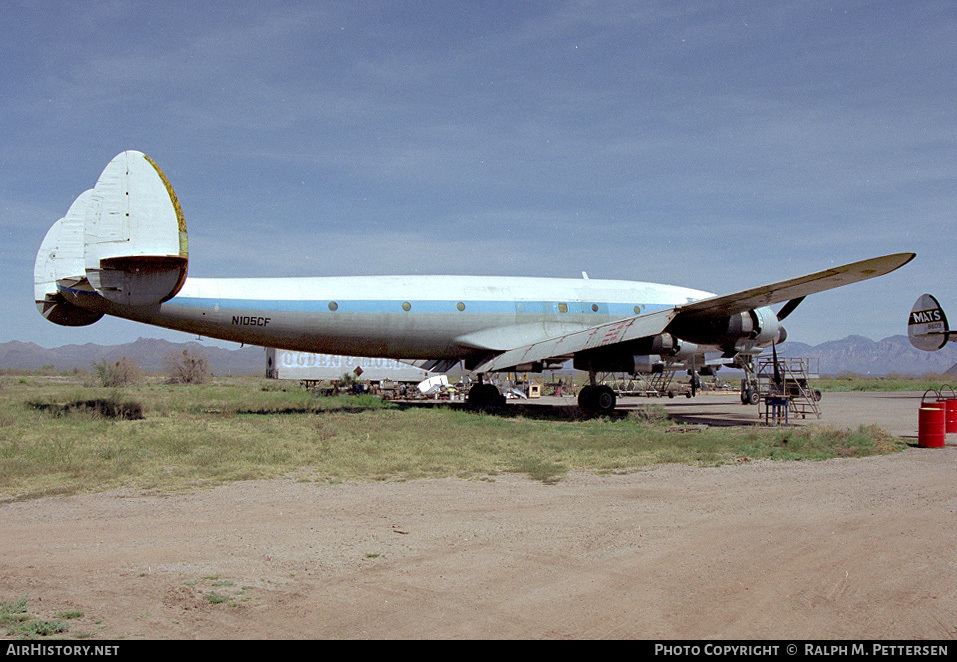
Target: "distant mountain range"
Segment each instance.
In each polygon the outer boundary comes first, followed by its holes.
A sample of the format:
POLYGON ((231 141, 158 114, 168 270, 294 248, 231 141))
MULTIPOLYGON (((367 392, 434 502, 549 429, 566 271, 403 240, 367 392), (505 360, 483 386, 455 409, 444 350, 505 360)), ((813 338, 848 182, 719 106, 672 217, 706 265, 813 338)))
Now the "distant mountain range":
POLYGON ((140 338, 135 342, 119 345, 101 345, 90 343, 79 345, 67 345, 52 349, 41 347, 33 343, 14 341, 0 344, 0 369, 23 370, 38 370, 51 364, 56 371, 67 371, 75 369, 90 370, 92 365, 103 360, 117 361, 124 357, 134 362, 147 372, 164 372, 164 359, 172 354, 181 354, 185 349, 205 355, 209 361, 212 372, 218 376, 258 374, 265 376, 266 364, 265 351, 263 347, 247 346, 232 350, 208 345, 194 341, 177 343, 159 339, 140 338))
POLYGON ((853 334, 841 340, 831 341, 814 346, 796 342, 785 342, 779 349, 779 356, 815 358, 819 360, 820 374, 835 375, 845 371, 866 375, 885 375, 891 373, 906 375, 919 375, 931 373, 943 374, 957 369, 957 343, 947 345, 937 352, 925 352, 912 347, 906 335, 896 335, 877 341, 853 334))
MULTIPOLYGON (((55 349, 44 348, 32 343, 13 341, 0 344, 0 369, 17 370, 37 370, 50 365, 58 372, 76 369, 90 370, 92 365, 104 359, 115 362, 124 356, 148 372, 163 372, 163 360, 171 354, 179 354, 186 349, 204 354, 209 361, 213 373, 218 376, 245 375, 265 375, 266 365, 265 349, 249 346, 231 350, 195 342, 175 343, 158 339, 141 338, 132 343, 109 346, 95 344, 67 345, 55 349)), ((904 375, 920 375, 930 373, 957 373, 957 342, 937 352, 923 352, 912 347, 904 334, 876 341, 860 336, 852 336, 814 346, 788 341, 779 348, 779 356, 818 358, 820 374, 833 375, 847 371, 861 374, 882 375, 897 373, 904 375)))

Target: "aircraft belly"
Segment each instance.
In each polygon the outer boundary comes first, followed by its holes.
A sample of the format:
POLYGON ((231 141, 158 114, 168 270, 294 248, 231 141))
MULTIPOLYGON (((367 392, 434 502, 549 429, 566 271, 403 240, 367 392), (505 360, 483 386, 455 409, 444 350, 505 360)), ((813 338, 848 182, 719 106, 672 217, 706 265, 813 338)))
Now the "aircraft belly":
MULTIPOLYGON (((467 358, 476 349, 455 340, 460 336, 500 322, 487 316, 482 318, 430 313, 408 314, 382 313, 324 313, 247 308, 235 309, 175 305, 171 302, 161 306, 145 307, 125 307, 108 305, 110 314, 146 323, 236 342, 298 351, 389 358, 467 358)), ((510 323, 513 316, 507 316, 510 323)))

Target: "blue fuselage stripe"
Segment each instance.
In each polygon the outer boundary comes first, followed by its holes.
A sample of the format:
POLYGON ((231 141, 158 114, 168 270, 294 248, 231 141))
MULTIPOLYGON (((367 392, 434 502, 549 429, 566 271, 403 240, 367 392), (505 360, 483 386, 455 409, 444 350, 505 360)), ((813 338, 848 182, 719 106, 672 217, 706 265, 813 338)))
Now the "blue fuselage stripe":
POLYGON ((220 309, 298 312, 330 312, 332 303, 336 313, 438 313, 521 314, 558 314, 563 313, 631 316, 673 307, 665 304, 644 304, 605 302, 511 301, 473 300, 454 301, 450 300, 382 300, 360 299, 308 300, 221 299, 189 297, 176 297, 167 303, 178 306, 202 308, 213 308, 218 305, 220 309))

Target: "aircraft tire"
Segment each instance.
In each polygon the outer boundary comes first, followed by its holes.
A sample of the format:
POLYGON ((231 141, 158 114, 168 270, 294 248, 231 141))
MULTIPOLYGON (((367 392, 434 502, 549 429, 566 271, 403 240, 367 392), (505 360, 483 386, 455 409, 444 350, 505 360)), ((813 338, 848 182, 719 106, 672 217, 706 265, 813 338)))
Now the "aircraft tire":
POLYGON ((611 413, 615 409, 617 402, 617 398, 615 392, 607 385, 596 386, 594 392, 591 398, 594 404, 593 409, 597 412, 603 414, 611 413))
POLYGON ((585 385, 580 391, 578 397, 578 406, 582 409, 591 411, 594 407, 593 402, 593 394, 596 387, 591 385, 585 385))
POLYGON ((498 388, 491 384, 477 384, 470 389, 467 398, 467 403, 472 406, 480 408, 484 408, 499 407, 505 405, 505 399, 499 391, 498 388))
POLYGON ((493 407, 504 407, 506 404, 506 397, 495 386, 490 384, 489 387, 489 398, 493 407))
POLYGON ((467 404, 476 407, 483 407, 484 391, 484 384, 478 384, 470 387, 467 397, 467 404))

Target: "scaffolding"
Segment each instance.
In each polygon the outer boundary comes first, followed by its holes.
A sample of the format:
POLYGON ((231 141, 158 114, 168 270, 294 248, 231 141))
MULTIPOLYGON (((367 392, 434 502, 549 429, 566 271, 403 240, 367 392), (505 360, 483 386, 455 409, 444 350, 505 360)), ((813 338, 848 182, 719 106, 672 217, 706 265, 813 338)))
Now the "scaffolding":
POLYGON ((786 422, 792 417, 806 418, 809 414, 820 418, 821 414, 819 403, 822 397, 821 390, 812 387, 810 380, 815 379, 819 376, 819 359, 795 357, 763 358, 758 360, 755 367, 755 380, 759 404, 763 404, 761 415, 767 424, 786 422))
POLYGON ((661 372, 648 374, 638 373, 633 375, 625 373, 606 373, 599 380, 610 386, 619 397, 674 397, 678 395, 685 395, 690 398, 690 393, 684 385, 674 381, 676 370, 666 370, 661 372))

